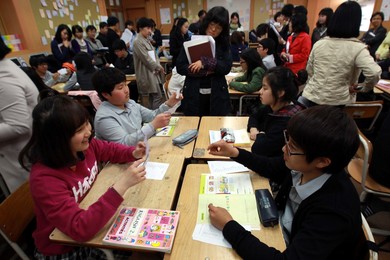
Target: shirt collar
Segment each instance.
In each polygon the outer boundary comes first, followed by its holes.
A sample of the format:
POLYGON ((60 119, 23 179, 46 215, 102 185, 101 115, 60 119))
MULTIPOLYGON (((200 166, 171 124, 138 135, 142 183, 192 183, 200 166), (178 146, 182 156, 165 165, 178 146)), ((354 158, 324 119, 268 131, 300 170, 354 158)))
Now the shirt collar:
POLYGON ((300 184, 302 173, 295 171, 291 171, 292 177, 293 187, 295 187, 296 191, 301 199, 304 200, 321 188, 324 184, 331 176, 331 174, 324 173, 317 177, 317 178, 313 179, 306 183, 302 185, 300 184))
POLYGON ((119 114, 126 113, 130 113, 131 111, 131 106, 130 99, 125 105, 125 110, 123 110, 112 104, 108 101, 103 101, 102 105, 105 106, 109 107, 112 110, 116 113, 119 114))

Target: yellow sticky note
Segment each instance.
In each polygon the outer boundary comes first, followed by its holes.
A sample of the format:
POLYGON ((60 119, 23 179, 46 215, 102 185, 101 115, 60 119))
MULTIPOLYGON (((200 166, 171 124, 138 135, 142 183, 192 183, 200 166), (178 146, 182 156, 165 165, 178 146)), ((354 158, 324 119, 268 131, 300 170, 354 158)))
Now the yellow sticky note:
POLYGON ((49 26, 52 30, 54 28, 53 25, 53 21, 52 20, 48 20, 49 24, 49 26))
POLYGON ((49 29, 48 31, 46 28, 45 33, 46 38, 49 38, 50 40, 50 34, 49 29))
POLYGON ((89 8, 87 12, 88 16, 91 16, 91 12, 89 8))
POLYGON ((53 8, 56 10, 58 10, 58 7, 56 2, 53 2, 53 8))
POLYGON ((40 14, 41 18, 45 18, 45 13, 43 9, 39 9, 40 14))

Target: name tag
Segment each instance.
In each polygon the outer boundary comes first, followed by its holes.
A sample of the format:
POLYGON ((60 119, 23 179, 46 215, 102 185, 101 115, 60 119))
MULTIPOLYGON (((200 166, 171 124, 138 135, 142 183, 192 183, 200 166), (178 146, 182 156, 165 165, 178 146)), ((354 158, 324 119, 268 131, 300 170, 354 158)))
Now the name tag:
POLYGON ((372 32, 369 32, 369 35, 373 37, 377 36, 372 32))

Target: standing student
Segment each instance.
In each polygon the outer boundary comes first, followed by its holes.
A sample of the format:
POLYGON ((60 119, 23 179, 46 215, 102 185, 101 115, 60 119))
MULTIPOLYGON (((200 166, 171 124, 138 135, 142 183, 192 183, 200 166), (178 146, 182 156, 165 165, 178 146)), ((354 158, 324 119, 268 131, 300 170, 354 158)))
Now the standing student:
POLYGON ((229 14, 226 8, 219 6, 210 9, 201 24, 200 31, 200 35, 208 35, 213 37, 216 45, 215 58, 203 57, 197 61, 193 61, 190 65, 183 47, 180 53, 176 63, 177 72, 182 75, 186 76, 183 92, 184 97, 182 104, 185 115, 197 115, 201 116, 210 115, 228 115, 231 111, 229 94, 225 75, 229 73, 232 65, 232 60, 230 52, 229 39, 229 14))
POLYGON ((253 153, 270 157, 278 156, 282 154, 281 148, 283 147, 284 143, 283 132, 286 128, 287 124, 292 116, 304 109, 303 106, 295 102, 298 91, 299 79, 294 75, 290 69, 283 67, 276 67, 267 71, 263 79, 263 85, 260 91, 260 99, 263 106, 254 114, 250 116, 248 123, 248 128, 250 132, 250 138, 255 141, 251 148, 253 153))
POLYGON ((120 33, 119 23, 119 19, 118 18, 114 16, 110 16, 107 20, 108 28, 106 36, 107 41, 107 45, 109 49, 109 56, 108 54, 109 63, 114 63, 116 58, 115 54, 112 48, 113 43, 118 39, 120 39, 119 35, 120 33))
POLYGON ((141 101, 142 105, 151 109, 157 109, 163 102, 161 88, 162 83, 164 82, 164 76, 165 72, 159 61, 154 48, 148 39, 151 36, 153 24, 151 20, 145 17, 143 17, 138 19, 137 24, 137 29, 138 33, 134 42, 134 55, 133 53, 135 70, 137 77, 137 82, 139 93, 142 97, 141 101))
POLYGON ((318 16, 318 20, 312 34, 312 45, 313 45, 319 40, 327 36, 327 31, 329 22, 333 14, 333 10, 332 9, 327 7, 328 8, 324 8, 319 12, 318 16))
POLYGON ((347 115, 342 109, 330 106, 318 106, 301 111, 291 118, 285 132, 285 144, 283 148, 283 157, 271 158, 256 155, 249 152, 235 147, 223 141, 212 144, 208 147, 211 155, 227 156, 266 177, 280 181, 282 185, 275 199, 276 205, 280 215, 280 224, 287 246, 282 252, 263 243, 233 219, 226 209, 209 205, 210 221, 214 226, 222 231, 224 236, 238 254, 244 259, 256 259, 260 256, 264 259, 368 259, 368 253, 366 241, 362 228, 359 197, 356 190, 345 171, 346 166, 354 155, 359 145, 359 140, 357 127, 352 118, 347 115))
POLYGON ((370 19, 371 24, 371 28, 364 34, 362 38, 362 42, 366 44, 369 50, 371 56, 375 58, 375 53, 378 48, 386 36, 387 29, 382 26, 382 24, 384 20, 384 16, 383 12, 376 12, 374 13, 373 13, 370 19))
POLYGON ((28 76, 14 63, 11 60, 4 57, 12 50, 6 46, 0 34, 0 126, 0 173, 4 180, 10 192, 14 191, 29 178, 28 172, 20 166, 17 159, 19 153, 27 142, 31 135, 32 122, 31 113, 37 103, 38 97, 38 92, 37 88, 28 76))
POLYGON ((131 100, 128 86, 126 84, 126 77, 121 71, 115 68, 103 68, 94 75, 93 79, 93 83, 97 91, 99 96, 103 102, 98 109, 94 121, 96 134, 96 138, 128 145, 133 145, 145 138, 150 138, 156 133, 156 129, 164 127, 168 125, 171 115, 168 110, 175 105, 182 99, 181 94, 178 100, 174 94, 164 103, 159 106, 157 110, 150 110, 131 100))
MULTIPOLYGON (((117 58, 114 64, 115 68, 119 69, 120 70, 125 74, 135 74, 134 63, 133 57, 128 50, 127 46, 123 40, 118 40, 113 43, 113 48, 114 52, 117 57, 117 58)), ((136 102, 138 102, 138 97, 139 97, 137 84, 136 81, 133 81, 128 84, 128 86, 130 90, 130 98, 136 102)))
POLYGON ((346 1, 337 8, 329 23, 327 32, 328 36, 317 42, 313 47, 307 64, 308 80, 304 89, 302 95, 299 99, 306 107, 318 104, 324 104, 337 106, 344 105, 355 102, 358 90, 354 89, 358 82, 358 78, 361 72, 365 75, 365 82, 358 84, 364 87, 358 92, 367 92, 371 91, 379 79, 381 73, 381 69, 375 62, 364 44, 357 39, 361 22, 362 12, 360 5, 354 1, 346 1))
POLYGON ((244 31, 244 30, 240 22, 239 18, 239 14, 237 12, 233 12, 230 17, 230 23, 229 25, 230 35, 235 31, 244 31))
POLYGON ((96 38, 102 43, 104 47, 108 47, 107 36, 108 28, 108 24, 105 22, 100 22, 99 25, 99 33, 97 37, 96 38))
POLYGON ((289 24, 292 34, 288 38, 285 47, 280 55, 281 59, 284 63, 284 67, 290 68, 296 75, 301 69, 306 69, 306 65, 310 54, 311 48, 311 40, 309 35, 305 31, 307 24, 307 20, 306 15, 301 13, 297 13, 292 16, 289 24))
POLYGON ((86 241, 92 238, 107 224, 123 201, 123 196, 128 188, 137 184, 145 179, 145 167, 140 165, 143 160, 139 159, 145 154, 145 144, 139 143, 135 148, 97 140, 92 135, 92 128, 89 122, 89 113, 79 104, 64 94, 44 99, 36 107, 33 112, 33 135, 21 153, 19 159, 20 163, 24 166, 26 160, 33 164, 30 174, 30 185, 37 225, 33 235, 37 250, 34 256, 38 259, 46 259, 54 256, 58 259, 86 259, 93 256, 97 249, 74 247, 53 243, 49 238, 51 232, 57 228, 76 241, 86 241), (98 162, 125 163, 135 161, 117 181, 93 204, 86 209, 82 209, 78 206, 93 185, 99 173, 98 162))
POLYGON ((197 22, 191 23, 191 25, 189 27, 189 31, 193 34, 198 35, 199 33, 200 26, 204 17, 205 17, 207 13, 206 11, 202 9, 198 13, 198 18, 199 18, 197 22))
POLYGON ((60 24, 57 28, 57 30, 54 38, 51 43, 51 51, 57 61, 57 69, 61 68, 63 63, 72 61, 74 54, 74 53, 71 47, 71 42, 72 34, 70 29, 67 25, 63 24, 60 24))
POLYGON ((153 46, 157 49, 162 46, 162 38, 161 31, 155 27, 158 27, 153 19, 150 19, 152 24, 152 31, 150 40, 153 46))
POLYGON ((189 28, 189 24, 187 19, 185 18, 178 18, 176 24, 174 25, 170 34, 169 43, 170 54, 172 55, 172 67, 176 67, 176 61, 183 46, 183 42, 190 40, 190 37, 188 33, 189 28))
POLYGON ((89 46, 83 37, 83 28, 79 25, 76 25, 72 26, 72 34, 74 35, 74 39, 71 41, 71 45, 74 53, 76 54, 80 52, 84 52, 89 54, 92 58, 92 52, 89 46))
POLYGON ((240 63, 244 73, 242 76, 236 77, 232 79, 229 83, 229 87, 239 91, 248 93, 252 93, 261 89, 263 77, 267 69, 263 64, 260 56, 256 50, 252 48, 248 48, 241 53, 240 58, 240 63))
POLYGON ((133 54, 133 43, 136 36, 136 33, 134 29, 134 22, 130 20, 127 20, 125 23, 125 29, 121 37, 121 41, 122 39, 125 43, 130 54, 133 54))

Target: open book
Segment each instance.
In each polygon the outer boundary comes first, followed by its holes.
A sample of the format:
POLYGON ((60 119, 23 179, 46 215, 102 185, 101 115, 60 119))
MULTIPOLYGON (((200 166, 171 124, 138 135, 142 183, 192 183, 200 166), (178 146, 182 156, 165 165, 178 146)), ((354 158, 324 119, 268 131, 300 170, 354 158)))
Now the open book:
POLYGON ((133 248, 170 253, 177 228, 180 213, 178 211, 140 208, 130 207, 123 207, 115 218, 113 223, 109 230, 103 239, 103 244, 109 244, 115 246, 133 248))
POLYGON ((196 35, 192 36, 192 40, 183 43, 184 49, 188 60, 190 64, 197 61, 201 59, 201 57, 207 57, 214 58, 215 56, 215 43, 214 39, 210 36, 202 35, 196 35))

